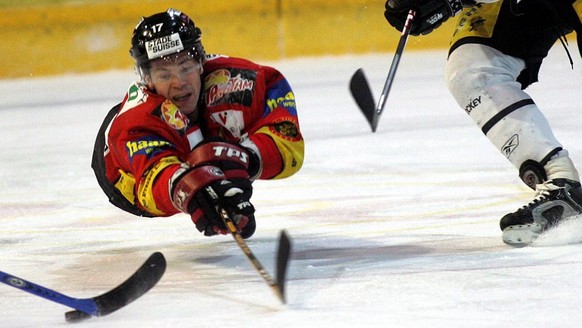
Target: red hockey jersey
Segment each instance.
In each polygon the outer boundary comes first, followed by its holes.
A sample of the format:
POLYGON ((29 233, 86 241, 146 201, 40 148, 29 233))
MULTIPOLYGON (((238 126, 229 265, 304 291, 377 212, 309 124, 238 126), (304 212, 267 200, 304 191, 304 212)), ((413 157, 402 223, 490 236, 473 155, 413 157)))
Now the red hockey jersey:
POLYGON ((113 108, 103 123, 95 144, 92 166, 101 186, 113 204, 133 214, 144 216, 169 216, 179 212, 173 205, 170 198, 170 180, 176 171, 183 166, 190 151, 204 138, 219 136, 231 142, 236 142, 257 152, 261 160, 261 169, 255 178, 264 179, 276 179, 291 176, 299 170, 303 163, 304 143, 299 126, 294 95, 290 86, 282 74, 272 67, 259 65, 243 59, 218 56, 207 59, 204 65, 203 83, 199 102, 200 122, 194 122, 182 114, 174 104, 137 82, 131 85, 122 103, 113 108))

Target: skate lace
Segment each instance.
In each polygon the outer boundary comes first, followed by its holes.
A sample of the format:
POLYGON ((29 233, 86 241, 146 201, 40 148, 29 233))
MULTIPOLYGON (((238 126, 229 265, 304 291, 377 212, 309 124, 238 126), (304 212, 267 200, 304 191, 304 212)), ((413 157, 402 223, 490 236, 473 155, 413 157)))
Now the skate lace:
POLYGON ((536 195, 533 200, 526 205, 519 209, 519 211, 531 211, 531 209, 539 204, 549 200, 552 191, 562 189, 562 187, 557 186, 550 181, 547 181, 536 185, 536 195))

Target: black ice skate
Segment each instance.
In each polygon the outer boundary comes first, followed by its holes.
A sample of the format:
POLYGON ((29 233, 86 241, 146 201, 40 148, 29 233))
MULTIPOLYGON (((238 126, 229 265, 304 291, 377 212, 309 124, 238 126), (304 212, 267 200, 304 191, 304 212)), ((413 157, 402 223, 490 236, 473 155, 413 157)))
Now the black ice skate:
POLYGON ((500 221, 500 227, 503 232, 502 237, 505 243, 512 246, 525 246, 533 242, 541 233, 554 226, 566 218, 582 213, 582 193, 581 184, 575 181, 564 179, 554 179, 537 185, 536 188, 537 195, 532 202, 512 213, 506 214, 500 221))

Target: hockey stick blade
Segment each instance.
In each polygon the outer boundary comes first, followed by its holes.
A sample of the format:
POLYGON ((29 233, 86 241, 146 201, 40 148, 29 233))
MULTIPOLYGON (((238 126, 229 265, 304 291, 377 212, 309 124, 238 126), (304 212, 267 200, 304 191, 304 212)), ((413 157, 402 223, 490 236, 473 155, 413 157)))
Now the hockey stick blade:
POLYGON ((377 127, 378 121, 378 114, 375 108, 375 104, 373 96, 369 85, 362 68, 360 68, 353 74, 350 80, 350 85, 349 85, 352 96, 363 114, 370 125, 372 132, 375 132, 377 127))
POLYGON ((280 291, 281 298, 283 303, 286 303, 285 289, 286 275, 291 252, 291 240, 287 234, 284 230, 280 233, 278 249, 276 257, 276 281, 280 291))
POLYGON ((66 322, 77 322, 95 316, 104 316, 113 312, 125 306, 140 297, 153 287, 158 282, 165 272, 166 262, 162 253, 157 252, 152 254, 140 268, 130 277, 120 285, 112 290, 101 295, 91 298, 80 299, 71 297, 23 279, 8 274, 0 271, 0 281, 8 285, 46 299, 76 309, 65 314, 66 322))
POLYGON ((350 82, 350 90, 355 100, 371 126, 372 132, 375 132, 381 115, 383 111, 393 82, 395 78, 396 72, 411 30, 412 22, 416 15, 415 10, 410 9, 403 27, 402 33, 389 70, 378 104, 374 107, 374 100, 368 83, 361 68, 354 73, 350 82))
POLYGON ((252 265, 264 280, 271 288, 275 294, 284 305, 286 301, 284 290, 286 270, 289 259, 290 251, 290 241, 287 235, 283 231, 279 241, 279 249, 277 253, 277 271, 276 280, 271 277, 271 276, 260 262, 238 231, 237 227, 233 220, 224 209, 220 209, 220 215, 227 229, 233 237, 235 241, 252 265))
MULTIPOLYGON (((142 296, 157 284, 165 272, 166 266, 166 260, 162 253, 154 252, 134 274, 121 284, 112 290, 96 297, 92 298, 97 307, 97 313, 87 313, 96 316, 104 316, 116 311, 125 306, 131 303, 142 296)), ((84 313, 78 309, 65 314, 67 322, 76 322, 80 315, 83 320, 81 313, 84 313)))

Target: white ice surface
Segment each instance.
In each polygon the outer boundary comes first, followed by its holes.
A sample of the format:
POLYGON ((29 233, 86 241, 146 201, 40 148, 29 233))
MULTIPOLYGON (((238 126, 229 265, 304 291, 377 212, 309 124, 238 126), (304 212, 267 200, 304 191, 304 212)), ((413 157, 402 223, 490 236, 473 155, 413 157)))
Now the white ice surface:
MULTIPOLYGON (((0 269, 74 297, 91 297, 107 291, 126 279, 153 251, 163 251, 168 261, 167 272, 158 285, 134 303, 110 315, 80 323, 78 327, 579 327, 582 320, 582 223, 573 220, 556 229, 533 247, 512 249, 501 242, 498 218, 530 201, 533 194, 520 183, 515 169, 500 155, 448 93, 443 81, 444 51, 418 53, 405 52, 377 132, 373 134, 349 94, 347 81, 356 69, 363 66, 378 99, 393 54, 298 59, 271 63, 285 73, 295 90, 306 147, 305 167, 296 175, 283 181, 256 181, 253 201, 257 209, 258 232, 247 242, 265 267, 274 275, 274 253, 279 230, 286 229, 294 241, 287 286, 288 305, 281 305, 229 236, 206 238, 197 232, 187 215, 156 219, 139 219, 110 206, 97 184, 90 167, 93 139, 105 113, 121 98, 134 75, 132 71, 58 77, 0 80, 0 269)), ((556 46, 541 71, 540 82, 529 89, 575 162, 582 163, 581 65, 575 45, 569 46, 576 63, 573 71, 562 48, 556 46)), ((0 288, 0 327, 64 327, 67 308, 2 284, 0 288)))

